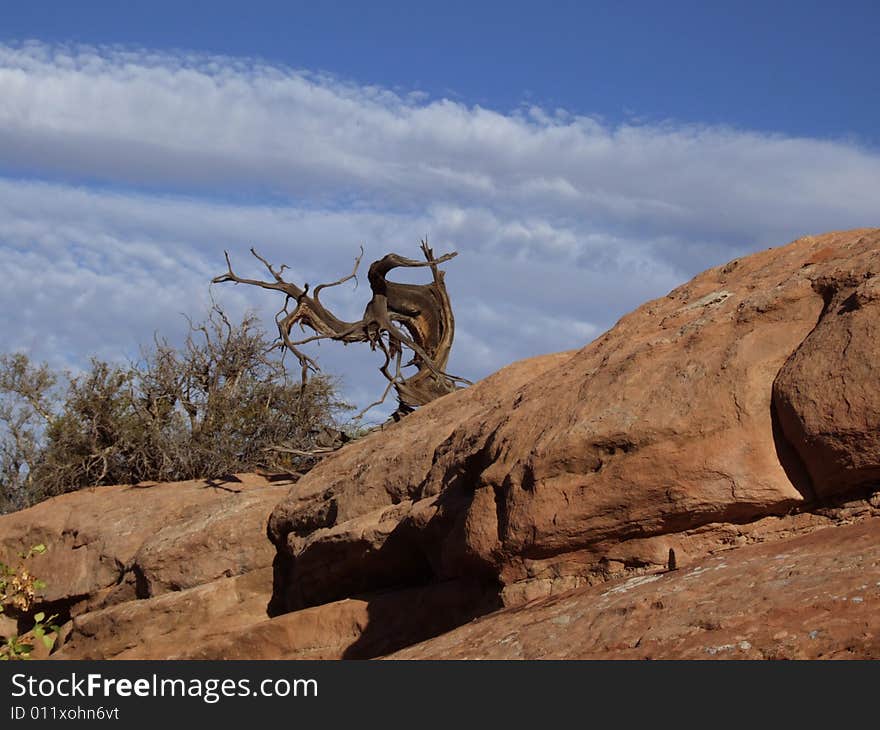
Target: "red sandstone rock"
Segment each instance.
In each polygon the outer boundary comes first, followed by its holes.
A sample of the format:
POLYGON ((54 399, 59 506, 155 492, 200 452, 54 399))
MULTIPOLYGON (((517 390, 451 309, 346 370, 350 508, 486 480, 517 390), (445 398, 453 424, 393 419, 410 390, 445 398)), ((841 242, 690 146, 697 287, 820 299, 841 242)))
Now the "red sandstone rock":
POLYGON ((670 536, 711 523, 740 523, 808 504, 818 495, 822 498, 863 485, 879 470, 876 389, 880 367, 868 352, 877 321, 873 277, 880 264, 880 229, 813 236, 709 270, 663 298, 645 304, 578 353, 517 363, 467 390, 435 401, 382 433, 350 445, 307 475, 272 513, 269 533, 279 550, 279 598, 290 609, 327 602, 360 592, 420 581, 481 574, 488 583, 500 579, 508 604, 525 599, 536 575, 552 575, 559 585, 570 586, 604 571, 612 549, 624 565, 664 565, 670 536), (825 305, 829 285, 841 302, 861 302, 846 315, 825 305), (824 455, 809 456, 820 440, 837 455, 829 467, 824 455), (826 388, 829 371, 842 372, 847 386, 826 388), (783 365, 775 403, 773 384, 783 365), (813 361, 815 348, 827 350, 813 361), (792 357, 803 345, 806 355, 792 357))
POLYGON ((33 559, 33 572, 48 582, 43 603, 73 615, 57 658, 328 658, 377 656, 440 633, 504 605, 525 605, 521 612, 506 610, 411 649, 411 656, 751 656, 877 656, 876 591, 856 576, 876 573, 880 470, 878 375, 872 348, 878 326, 877 287, 880 229, 811 237, 707 271, 665 297, 642 306, 584 349, 516 363, 468 389, 440 399, 384 430, 342 448, 292 487, 247 475, 235 482, 97 488, 66 495, 0 519, 0 560, 40 542, 50 551, 33 559), (275 605, 298 610, 269 620, 266 615, 273 551, 264 534, 266 515, 278 500, 268 524, 275 547, 275 605), (679 571, 660 574, 673 550, 679 571), (707 555, 733 548, 720 563, 707 555), (565 598, 533 602, 574 588, 565 598), (804 629, 826 615, 829 626, 804 629), (784 577, 773 561, 790 564, 784 577))
POLYGON ((339 601, 286 614, 217 636, 202 643, 181 644, 175 652, 162 656, 171 659, 362 659, 375 657, 447 631, 497 607, 497 596, 486 594, 477 582, 464 580, 406 589, 339 601))
POLYGON ((266 567, 231 578, 221 578, 190 589, 164 593, 156 597, 128 601, 77 615, 65 630, 63 644, 52 658, 65 659, 163 659, 200 646, 219 636, 223 636, 265 620, 267 607, 271 595, 272 568, 266 567))
POLYGON ((265 536, 264 523, 273 505, 288 491, 289 483, 275 484, 252 474, 224 482, 195 481, 147 486, 114 486, 83 490, 47 500, 31 508, 0 517, 0 560, 12 561, 15 555, 40 542, 48 547, 47 553, 31 558, 32 572, 47 583, 41 598, 74 614, 86 609, 199 585, 223 576, 232 576, 272 565, 273 551, 265 536))
POLYGON ((866 266, 845 265, 816 280, 815 287, 825 300, 824 312, 817 325, 782 368, 773 388, 782 427, 788 441, 795 446, 811 478, 813 489, 821 497, 843 492, 864 484, 880 484, 880 389, 878 385, 878 345, 880 333, 880 259, 879 255, 866 266))
POLYGON ((830 528, 787 540, 733 549, 680 570, 642 575, 578 590, 494 613, 441 636, 392 654, 393 659, 880 659, 880 518, 853 525, 830 528))

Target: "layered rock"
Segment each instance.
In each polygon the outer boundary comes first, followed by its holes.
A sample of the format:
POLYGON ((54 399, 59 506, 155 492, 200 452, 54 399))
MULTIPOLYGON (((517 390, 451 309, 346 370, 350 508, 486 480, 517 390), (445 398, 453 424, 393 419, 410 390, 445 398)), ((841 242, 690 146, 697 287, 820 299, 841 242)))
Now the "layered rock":
POLYGON ((271 566, 274 552, 265 537, 265 521, 274 504, 289 490, 290 481, 275 483, 255 475, 244 475, 226 480, 100 487, 63 495, 18 512, 0 517, 0 560, 13 561, 15 555, 40 542, 48 547, 46 553, 30 559, 31 570, 47 584, 40 597, 41 603, 65 617, 134 599, 142 599, 199 586, 222 577, 236 576, 271 566))
POLYGON ((272 660, 311 659, 366 659, 381 656, 467 623, 475 617, 498 608, 497 596, 484 592, 478 582, 464 579, 340 600, 267 619, 199 641, 180 644, 175 651, 161 656, 171 659, 265 659, 272 660))
POLYGON ((665 564, 672 536, 712 523, 740 523, 805 507, 837 494, 873 488, 878 472, 876 398, 871 390, 879 371, 869 352, 877 319, 873 295, 880 258, 880 230, 863 230, 809 237, 711 269, 663 298, 645 304, 580 351, 518 363, 462 392, 442 398, 378 434, 351 445, 308 474, 273 512, 268 530, 277 547, 276 598, 281 609, 292 610, 372 590, 479 575, 487 587, 499 580, 506 603, 607 577, 610 560, 641 571, 665 564), (829 373, 836 373, 838 386, 829 387, 829 373))
POLYGON ((224 637, 265 620, 271 592, 271 567, 264 567, 229 578, 220 578, 192 588, 164 593, 155 597, 125 601, 77 615, 64 627, 59 649, 53 656, 59 659, 166 659, 204 645, 220 637, 224 637))
POLYGON ((880 517, 852 525, 816 531, 804 536, 731 550, 683 569, 621 579, 494 613, 448 633, 391 655, 397 659, 880 659, 880 517))
POLYGON ((245 474, 230 481, 107 487, 66 495, 0 519, 0 561, 41 542, 49 551, 33 559, 32 571, 48 583, 39 605, 66 620, 59 658, 367 658, 416 644, 494 611, 492 616, 399 654, 406 657, 792 656, 876 656, 876 621, 862 613, 878 599, 871 588, 880 516, 880 405, 873 345, 879 324, 880 229, 808 237, 707 271, 663 298, 645 304, 584 349, 517 362, 471 387, 429 404, 402 421, 342 448, 293 485, 245 474), (832 628, 810 627, 824 614, 832 628), (673 554, 678 571, 663 572, 673 554))

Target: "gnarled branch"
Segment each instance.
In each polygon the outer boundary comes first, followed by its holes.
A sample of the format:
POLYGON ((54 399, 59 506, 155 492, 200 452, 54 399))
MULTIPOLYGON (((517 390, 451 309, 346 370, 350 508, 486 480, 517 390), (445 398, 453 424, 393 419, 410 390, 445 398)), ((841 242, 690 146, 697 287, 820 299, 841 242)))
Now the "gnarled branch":
POLYGON ((385 361, 379 370, 389 382, 382 397, 363 412, 383 402, 393 386, 397 394, 398 407, 394 417, 399 417, 470 382, 446 372, 454 335, 454 318, 440 265, 457 256, 455 251, 436 258, 427 241, 421 241, 421 248, 425 261, 412 259, 391 253, 371 264, 367 275, 372 294, 360 321, 350 322, 340 319, 324 306, 319 297, 321 291, 357 278, 357 273, 363 254, 363 248, 356 258, 352 273, 336 281, 318 285, 309 295, 309 284, 299 286, 283 279, 284 265, 277 270, 252 247, 251 252, 271 274, 271 281, 242 278, 235 274, 227 252, 227 272, 213 279, 213 283, 229 282, 252 285, 285 293, 285 304, 276 316, 280 343, 296 357, 301 366, 304 383, 310 371, 318 371, 318 364, 300 349, 302 345, 326 339, 347 343, 364 342, 384 353, 385 361), (430 267, 433 280, 427 284, 406 284, 387 280, 387 275, 394 269, 404 267, 430 267), (400 372, 404 349, 411 351, 412 357, 403 367, 414 366, 417 372, 406 377, 400 372), (301 339, 293 339, 290 333, 296 324, 315 333, 301 339), (388 369, 393 359, 396 363, 395 372, 388 369))

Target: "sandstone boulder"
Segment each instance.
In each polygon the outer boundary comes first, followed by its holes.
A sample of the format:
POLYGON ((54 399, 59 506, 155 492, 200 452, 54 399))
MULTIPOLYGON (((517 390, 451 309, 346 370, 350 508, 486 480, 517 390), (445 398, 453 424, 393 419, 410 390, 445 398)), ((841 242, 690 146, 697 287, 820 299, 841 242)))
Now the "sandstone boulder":
POLYGON ((663 298, 647 303, 583 349, 515 363, 479 383, 427 405, 401 421, 342 448, 294 484, 244 474, 228 480, 96 488, 59 497, 0 519, 0 560, 43 542, 49 551, 32 559, 33 572, 48 583, 39 605, 67 621, 57 658, 368 658, 414 645, 400 656, 554 657, 877 656, 875 590, 880 519, 880 401, 872 347, 879 324, 880 229, 810 237, 709 270, 663 298), (677 571, 664 571, 673 555, 677 571))
POLYGON ((98 487, 63 495, 18 512, 0 516, 0 558, 8 562, 33 545, 43 543, 49 550, 31 559, 32 572, 47 583, 40 600, 64 617, 99 607, 201 585, 224 576, 234 576, 272 565, 274 552, 265 537, 265 521, 274 504, 289 490, 290 482, 274 483, 254 475, 244 475, 224 481, 194 481, 166 484, 98 487))
POLYGON ((711 269, 663 298, 645 304, 580 351, 517 363, 464 391, 440 399, 380 433, 349 446, 308 474, 273 511, 268 531, 278 550, 275 601, 286 611, 332 601, 363 591, 480 575, 487 586, 498 583, 508 604, 527 599, 536 580, 548 591, 606 578, 610 561, 638 570, 664 565, 671 536, 712 523, 741 523, 802 508, 832 496, 872 487, 878 470, 876 399, 871 391, 880 367, 868 354, 877 318, 873 295, 880 254, 880 230, 871 229, 809 237, 711 269), (845 372, 851 383, 827 388, 830 372, 845 372), (814 358, 810 348, 823 350, 822 358, 814 358))
POLYGON ((774 400, 778 407, 779 419, 787 441, 794 446, 810 477, 812 487, 820 497, 844 493, 863 484, 880 484, 880 389, 878 385, 878 343, 880 338, 880 258, 879 254, 866 266, 852 266, 848 260, 840 263, 841 268, 815 280, 814 287, 825 301, 823 312, 816 326, 783 366, 774 386, 774 400))

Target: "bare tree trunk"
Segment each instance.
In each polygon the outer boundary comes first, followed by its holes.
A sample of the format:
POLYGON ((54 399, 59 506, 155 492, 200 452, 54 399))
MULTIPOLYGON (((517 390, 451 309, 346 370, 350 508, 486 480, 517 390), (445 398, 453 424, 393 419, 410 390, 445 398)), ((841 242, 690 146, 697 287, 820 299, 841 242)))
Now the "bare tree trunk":
POLYGON ((317 286, 310 296, 308 283, 302 288, 283 279, 284 264, 278 271, 252 248, 251 253, 260 260, 272 276, 272 282, 241 278, 234 273, 227 253, 227 273, 214 278, 213 283, 230 282, 248 284, 286 294, 285 306, 276 316, 281 346, 286 347, 295 355, 302 369, 303 383, 310 372, 319 370, 317 363, 299 348, 310 342, 329 339, 346 343, 365 342, 384 353, 385 361, 379 370, 389 382, 382 397, 363 411, 384 402, 393 386, 398 399, 397 418, 470 382, 446 372, 454 336, 454 318, 440 265, 456 256, 454 252, 435 258, 432 250, 424 240, 420 246, 426 260, 415 260, 391 253, 371 264, 367 276, 373 294, 360 321, 350 322, 339 319, 320 302, 320 293, 326 288, 338 285, 355 278, 363 253, 357 257, 352 273, 334 282, 317 286), (430 267, 433 280, 427 284, 406 284, 388 281, 387 276, 393 269, 402 267, 430 267), (313 335, 297 340, 290 338, 295 324, 313 331, 313 335), (402 368, 416 367, 415 373, 405 375, 402 368), (403 359, 408 350, 407 361, 403 359))

